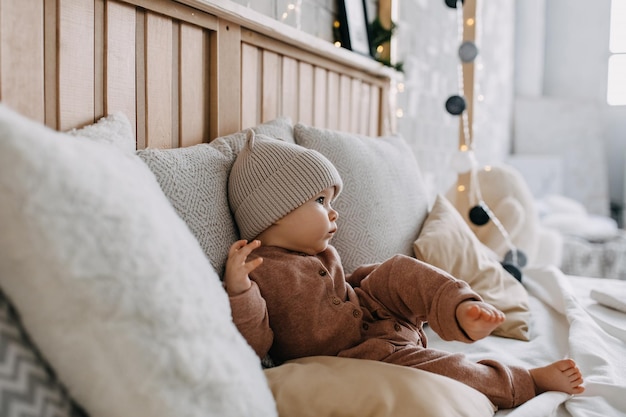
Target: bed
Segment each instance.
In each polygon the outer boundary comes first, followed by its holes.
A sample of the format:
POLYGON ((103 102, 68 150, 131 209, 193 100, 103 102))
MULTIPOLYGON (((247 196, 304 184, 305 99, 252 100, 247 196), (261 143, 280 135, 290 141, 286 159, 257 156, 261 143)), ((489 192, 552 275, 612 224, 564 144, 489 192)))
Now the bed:
POLYGON ((374 61, 306 35, 229 1, 174 0, 0 0, 0 347, 0 415, 118 416, 123 415, 184 416, 481 416, 626 416, 626 314, 603 306, 590 296, 592 289, 624 294, 624 282, 567 276, 553 266, 526 269, 521 283, 509 276, 479 243, 443 195, 431 204, 410 147, 394 134, 394 91, 400 75, 374 61), (334 242, 348 271, 363 263, 380 261, 398 252, 418 257, 468 281, 482 296, 507 312, 507 325, 486 339, 471 345, 442 341, 428 329, 430 346, 465 352, 476 360, 491 356, 516 365, 535 366, 567 356, 577 360, 585 376, 586 393, 576 397, 546 392, 516 409, 498 410, 480 393, 456 381, 419 371, 375 362, 315 357, 264 369, 231 322, 228 301, 219 281, 227 248, 238 236, 226 202, 226 177, 248 128, 321 151, 336 165, 346 185, 336 206, 343 220, 334 242))

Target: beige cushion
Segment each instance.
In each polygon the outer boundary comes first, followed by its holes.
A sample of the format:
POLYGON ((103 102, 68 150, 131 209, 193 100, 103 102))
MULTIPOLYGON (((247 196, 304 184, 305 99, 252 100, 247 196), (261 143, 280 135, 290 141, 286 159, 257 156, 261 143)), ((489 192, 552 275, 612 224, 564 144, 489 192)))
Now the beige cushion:
MULTIPOLYGON (((220 276, 223 274, 229 248, 239 237, 236 225, 232 217, 228 203, 227 192, 228 177, 233 163, 245 139, 245 130, 234 134, 218 138, 208 144, 200 144, 186 148, 170 149, 147 149, 136 152, 154 173, 162 189, 179 215, 187 224, 220 276)), ((293 143, 293 127, 289 118, 280 118, 260 125, 254 128, 256 132, 293 143)))
POLYGON ((493 416, 495 410, 488 398, 475 389, 453 379, 433 373, 402 366, 373 361, 357 359, 319 356, 295 360, 265 371, 277 404, 279 415, 283 417, 462 417, 493 416))
POLYGON ((22 117, 0 104, 0 274, 0 287, 14 304, 29 335, 77 402, 84 407, 89 415, 102 417, 131 416, 173 417, 184 416, 276 416, 275 404, 257 357, 232 323, 229 301, 216 274, 193 235, 171 206, 152 173, 138 157, 107 144, 56 132, 22 117))
POLYGON ((480 242, 451 203, 444 197, 439 194, 425 222, 422 230, 414 245, 415 256, 419 259, 438 267, 467 282, 487 302, 502 310, 506 315, 506 321, 494 331, 494 335, 524 340, 529 340, 529 325, 530 319, 528 295, 524 287, 512 276, 508 273, 494 257, 492 251, 480 242))
POLYGON ((375 138, 322 129, 296 124, 294 128, 295 139, 298 144, 318 151, 324 155, 335 165, 343 180, 344 188, 333 205, 339 214, 337 233, 331 243, 336 247, 342 259, 345 270, 349 273, 362 264, 381 262, 396 254, 413 255, 412 243, 417 237, 428 210, 428 202, 420 171, 411 149, 401 137, 397 136, 375 138))

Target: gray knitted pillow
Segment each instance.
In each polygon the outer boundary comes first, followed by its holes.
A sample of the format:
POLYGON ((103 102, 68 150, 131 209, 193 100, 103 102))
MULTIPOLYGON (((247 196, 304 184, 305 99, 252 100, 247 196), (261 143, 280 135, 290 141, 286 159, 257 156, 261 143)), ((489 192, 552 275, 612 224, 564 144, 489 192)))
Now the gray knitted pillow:
MULTIPOLYGON (((186 223, 199 242, 218 274, 222 277, 229 247, 240 238, 229 207, 227 193, 228 177, 234 160, 245 142, 246 130, 234 134, 218 138, 207 144, 200 144, 185 148, 171 149, 145 149, 137 152, 155 175, 162 189, 179 215, 186 223)), ((287 118, 278 118, 253 128, 254 132, 294 143, 292 121, 287 118)))
POLYGON ((396 254, 413 255, 413 244, 428 213, 428 199, 419 168, 411 149, 401 137, 397 136, 375 138, 295 124, 294 133, 297 144, 319 151, 335 165, 343 180, 344 188, 333 205, 339 214, 338 231, 331 243, 336 247, 342 259, 344 268, 348 274, 361 264, 380 262, 396 254))

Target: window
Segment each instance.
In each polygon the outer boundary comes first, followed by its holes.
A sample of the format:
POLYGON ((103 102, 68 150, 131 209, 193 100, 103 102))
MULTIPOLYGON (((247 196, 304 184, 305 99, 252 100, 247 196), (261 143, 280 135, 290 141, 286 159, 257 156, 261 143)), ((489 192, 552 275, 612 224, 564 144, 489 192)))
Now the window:
POLYGON ((609 48, 610 51, 608 76, 607 101, 609 105, 626 105, 626 0, 612 0, 611 5, 610 41, 609 48))

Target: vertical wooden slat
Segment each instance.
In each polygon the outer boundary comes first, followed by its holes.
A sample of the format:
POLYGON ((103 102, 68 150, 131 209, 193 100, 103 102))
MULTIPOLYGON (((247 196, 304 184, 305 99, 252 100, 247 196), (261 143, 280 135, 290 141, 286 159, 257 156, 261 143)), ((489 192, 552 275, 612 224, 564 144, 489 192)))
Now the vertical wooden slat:
POLYGON ((298 99, 298 113, 297 118, 293 119, 295 121, 299 121, 310 126, 313 122, 313 88, 314 84, 313 73, 313 66, 307 63, 300 62, 298 66, 299 70, 298 99))
POLYGON ((360 122, 363 118, 361 114, 361 98, 362 84, 360 79, 355 78, 351 80, 351 86, 350 90, 351 98, 351 108, 349 124, 349 131, 354 132, 358 132, 360 129, 360 122))
POLYGON ((172 21, 168 18, 146 12, 145 28, 146 34, 145 45, 146 61, 146 143, 148 147, 159 148, 170 148, 172 143, 172 21))
POLYGON ((93 0, 94 4, 94 117, 97 118, 105 116, 105 75, 106 70, 105 66, 106 58, 105 23, 106 19, 105 14, 105 4, 106 0, 93 0))
POLYGON ((147 147, 146 134, 146 59, 146 33, 145 29, 146 23, 145 11, 141 9, 137 9, 135 22, 136 26, 135 34, 136 46, 135 62, 136 68, 135 74, 136 78, 135 86, 136 92, 136 133, 137 149, 143 149, 147 147))
POLYGON ((64 130, 94 122, 95 117, 94 106, 94 90, 95 86, 94 71, 94 3, 82 0, 59 0, 59 26, 58 31, 59 41, 58 74, 59 80, 58 115, 59 119, 58 128, 64 130))
POLYGON ((381 102, 380 93, 380 89, 372 86, 370 93, 371 93, 370 98, 369 128, 368 135, 373 136, 378 135, 383 133, 380 128, 380 112, 381 102))
POLYGON ((217 32, 211 35, 211 68, 210 83, 211 93, 210 110, 211 118, 210 133, 211 139, 238 131, 241 123, 241 27, 219 18, 217 32))
POLYGON ((0 99, 15 110, 31 118, 41 122, 45 122, 44 95, 44 29, 42 24, 44 15, 44 4, 40 1, 28 1, 0 0, 0 58, 0 99))
POLYGON ((247 44, 242 44, 242 58, 241 56, 242 67, 246 70, 242 72, 241 91, 242 96, 241 105, 241 127, 246 128, 255 126, 260 123, 260 106, 261 90, 260 77, 261 69, 259 57, 259 52, 258 48, 247 44))
POLYGON ((298 107, 298 63, 295 59, 287 57, 283 57, 282 62, 282 81, 280 107, 279 115, 290 117, 293 120, 297 120, 299 110, 298 107))
POLYGON ((105 114, 109 114, 119 111, 123 112, 129 119, 132 127, 136 126, 136 59, 136 15, 135 8, 115 1, 108 1, 105 10, 107 16, 105 29, 106 59, 104 110, 105 114))
POLYGON ((351 85, 351 79, 348 75, 341 74, 339 77, 339 109, 341 109, 341 114, 338 119, 338 129, 342 131, 349 131, 352 117, 358 110, 358 106, 356 106, 356 102, 352 104, 351 85))
POLYGON ((261 121, 263 122, 274 119, 278 116, 278 109, 280 97, 279 86, 280 70, 279 57, 276 53, 264 50, 262 56, 263 62, 262 85, 262 108, 261 121))
POLYGON ((172 49, 170 64, 172 70, 171 77, 171 105, 170 109, 171 113, 171 127, 170 146, 174 148, 180 147, 180 72, 181 68, 180 61, 180 32, 181 22, 174 19, 172 19, 172 37, 171 41, 172 49))
POLYGON ((58 56, 57 52, 58 36, 57 28, 58 16, 57 0, 44 0, 44 18, 43 22, 44 38, 44 92, 45 124, 54 129, 58 129, 58 56))
POLYGON ((327 89, 327 104, 326 108, 327 112, 327 122, 325 128, 333 129, 335 130, 339 129, 339 126, 340 110, 343 117, 343 109, 339 107, 340 99, 339 80, 340 78, 338 73, 334 72, 328 72, 327 89))
POLYGON ((361 134, 369 135, 369 127, 371 95, 371 91, 372 87, 368 84, 364 83, 360 83, 359 90, 358 98, 359 108, 359 120, 356 131, 361 134))
POLYGON ((208 134, 205 130, 207 115, 205 92, 203 88, 206 70, 206 47, 204 33, 201 28, 187 24, 182 24, 180 30, 180 146, 188 146, 204 142, 208 134))
POLYGON ((327 127, 327 95, 328 87, 327 82, 328 74, 326 70, 319 67, 315 67, 314 72, 314 77, 313 120, 313 125, 317 127, 327 127))

